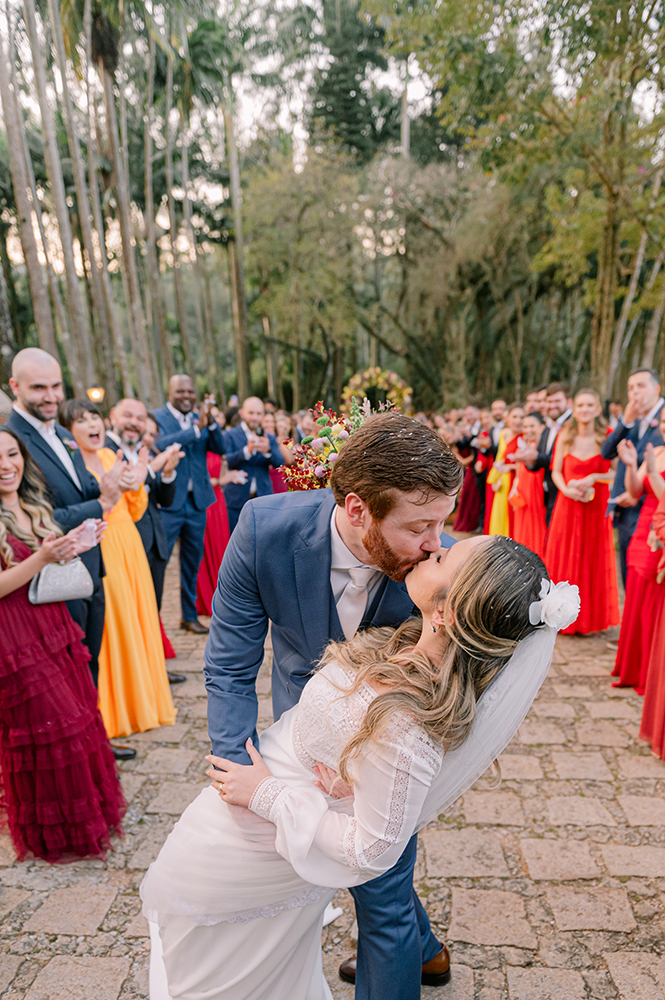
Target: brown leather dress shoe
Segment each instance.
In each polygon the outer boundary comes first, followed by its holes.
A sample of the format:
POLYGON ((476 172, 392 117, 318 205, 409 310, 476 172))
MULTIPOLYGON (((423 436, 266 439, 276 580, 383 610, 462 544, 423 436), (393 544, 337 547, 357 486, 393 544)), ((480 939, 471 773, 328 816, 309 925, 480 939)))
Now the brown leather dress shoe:
MULTIPOLYGON (((447 984, 451 979, 450 958, 447 946, 444 944, 440 952, 431 960, 422 965, 421 984, 429 986, 439 986, 447 984)), ((354 956, 342 962, 339 968, 339 976, 343 981, 355 984, 356 978, 357 958, 354 956)))
POLYGON ((179 627, 183 630, 202 635, 209 633, 209 628, 197 621, 188 621, 182 620, 179 627))

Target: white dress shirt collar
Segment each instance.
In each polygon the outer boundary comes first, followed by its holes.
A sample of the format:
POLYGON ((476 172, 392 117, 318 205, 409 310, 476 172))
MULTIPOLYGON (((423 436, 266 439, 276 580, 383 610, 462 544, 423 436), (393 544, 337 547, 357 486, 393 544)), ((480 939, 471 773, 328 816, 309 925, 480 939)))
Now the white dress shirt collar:
POLYGON ((140 441, 135 448, 132 448, 123 441, 119 435, 112 431, 107 431, 107 437, 111 439, 122 451, 130 465, 135 465, 138 461, 138 452, 141 446, 140 441))
POLYGON ((192 410, 191 412, 185 414, 173 407, 171 403, 167 401, 166 407, 178 422, 183 430, 187 430, 191 427, 193 420, 192 410))
POLYGON ((65 470, 80 491, 82 489, 80 480, 76 471, 71 453, 57 434, 55 419, 43 422, 22 408, 19 404, 15 403, 13 409, 38 432, 60 461, 65 470))
MULTIPOLYGON (((368 564, 363 563, 351 552, 342 539, 336 523, 337 504, 333 509, 331 520, 331 572, 339 571, 347 576, 344 585, 348 582, 348 569, 352 568, 361 567, 367 568, 368 564)), ((381 570, 377 567, 371 566, 378 578, 381 574, 381 570)))

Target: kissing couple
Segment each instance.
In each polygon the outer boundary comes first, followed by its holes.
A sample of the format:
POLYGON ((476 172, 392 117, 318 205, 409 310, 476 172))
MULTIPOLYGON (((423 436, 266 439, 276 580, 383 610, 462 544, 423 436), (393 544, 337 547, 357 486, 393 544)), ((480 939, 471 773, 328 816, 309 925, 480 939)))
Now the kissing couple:
POLYGON ((450 806, 489 768, 517 732, 549 669, 557 630, 572 623, 580 610, 577 588, 552 584, 539 556, 508 538, 476 536, 456 543, 442 531, 462 481, 462 469, 446 444, 425 425, 395 412, 371 416, 346 442, 333 469, 330 488, 258 498, 245 506, 221 565, 205 659, 212 784, 187 808, 147 873, 141 889, 144 913, 151 922, 151 1000, 332 1000, 322 969, 321 932, 324 910, 340 886, 352 890, 358 922, 358 956, 341 964, 340 976, 356 983, 356 1000, 418 1000, 422 983, 443 986, 450 978, 448 949, 434 935, 412 884, 418 831, 450 806), (269 623, 273 647, 272 694, 275 723, 257 739, 257 680, 269 623))

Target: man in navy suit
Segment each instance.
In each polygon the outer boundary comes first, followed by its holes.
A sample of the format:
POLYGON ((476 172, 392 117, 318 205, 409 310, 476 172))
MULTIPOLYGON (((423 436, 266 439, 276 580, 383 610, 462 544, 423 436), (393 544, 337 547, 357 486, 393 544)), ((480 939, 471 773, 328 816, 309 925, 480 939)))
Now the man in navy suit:
MULTIPOLYGON (((617 426, 613 433, 606 438, 601 450, 603 458, 612 460, 617 457, 619 445, 622 440, 630 440, 637 450, 638 464, 643 461, 647 445, 659 446, 663 444, 659 429, 660 414, 665 401, 662 397, 659 376, 654 370, 641 368, 633 371, 628 379, 628 402, 625 412, 619 417, 617 426)), ((625 586, 627 571, 627 549, 636 527, 644 497, 637 500, 625 489, 625 464, 619 460, 609 504, 614 514, 614 524, 618 529, 620 561, 623 580, 625 586)))
POLYGON ((224 494, 228 515, 230 531, 233 532, 244 504, 250 499, 273 494, 273 489, 269 471, 270 467, 278 468, 284 464, 284 459, 280 451, 276 436, 263 432, 264 404, 258 397, 250 397, 243 402, 240 412, 241 421, 239 425, 224 432, 224 448, 229 469, 244 471, 247 477, 244 483, 230 483, 224 486, 224 494))
POLYGON ((182 611, 181 629, 204 635, 209 630, 198 621, 196 610, 196 587, 198 572, 203 555, 207 508, 216 501, 206 464, 206 453, 211 451, 221 455, 224 451, 221 430, 210 413, 214 404, 204 400, 199 412, 195 412, 196 393, 192 379, 185 375, 174 375, 169 382, 167 405, 153 412, 160 432, 158 447, 162 452, 172 444, 178 444, 184 453, 178 468, 175 497, 170 507, 161 512, 167 539, 167 562, 176 539, 180 540, 181 605, 182 611))
MULTIPOLYGON (((387 413, 373 417, 349 439, 342 450, 332 476, 332 489, 261 497, 245 505, 226 551, 213 604, 213 617, 205 655, 209 731, 214 754, 249 764, 244 742, 251 736, 255 739, 258 707, 255 683, 264 655, 264 641, 270 623, 273 649, 272 695, 275 720, 295 704, 329 641, 351 638, 359 628, 399 625, 415 611, 403 582, 410 567, 453 540, 441 532, 462 481, 462 468, 436 432, 400 414, 387 413)), ((412 883, 418 839, 414 836, 395 869, 353 891, 359 927, 358 958, 343 963, 339 974, 348 981, 356 981, 356 1000, 418 1000, 421 983, 440 985, 450 977, 448 950, 435 938, 412 883)))
MULTIPOLYGON (((65 397, 60 364, 48 353, 35 348, 20 351, 13 360, 10 385, 17 401, 6 423, 21 439, 41 471, 47 484, 48 498, 54 509, 54 518, 66 532, 90 518, 99 518, 116 503, 121 494, 120 479, 123 468, 121 461, 103 475, 99 483, 87 469, 70 432, 56 423, 58 407, 65 397)), ((66 602, 70 613, 84 633, 84 641, 90 653, 90 668, 96 686, 98 678, 98 659, 104 627, 105 605, 102 579, 104 570, 100 547, 96 546, 80 555, 92 578, 94 587, 92 596, 88 599, 66 602)), ((115 759, 126 760, 135 756, 135 749, 113 745, 115 759)))

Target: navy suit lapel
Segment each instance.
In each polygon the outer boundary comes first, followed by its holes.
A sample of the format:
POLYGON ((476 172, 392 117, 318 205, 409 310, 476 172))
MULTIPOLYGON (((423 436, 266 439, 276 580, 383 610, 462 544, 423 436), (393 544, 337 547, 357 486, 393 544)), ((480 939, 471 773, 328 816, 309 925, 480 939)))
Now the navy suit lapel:
MULTIPOLYGON (((30 450, 38 454, 35 457, 48 483, 49 476, 43 466, 50 464, 59 473, 66 476, 68 481, 81 493, 76 484, 67 471, 64 465, 51 447, 47 443, 39 432, 34 429, 27 421, 23 421, 23 426, 20 431, 30 440, 30 450)), ((58 429, 56 426, 56 434, 58 429)))
MULTIPOLYGON (((294 550, 294 567, 300 615, 312 662, 318 660, 331 636, 330 570, 331 566, 330 520, 335 499, 330 494, 300 531, 302 545, 294 550)), ((336 624, 341 632, 338 618, 336 624)))

